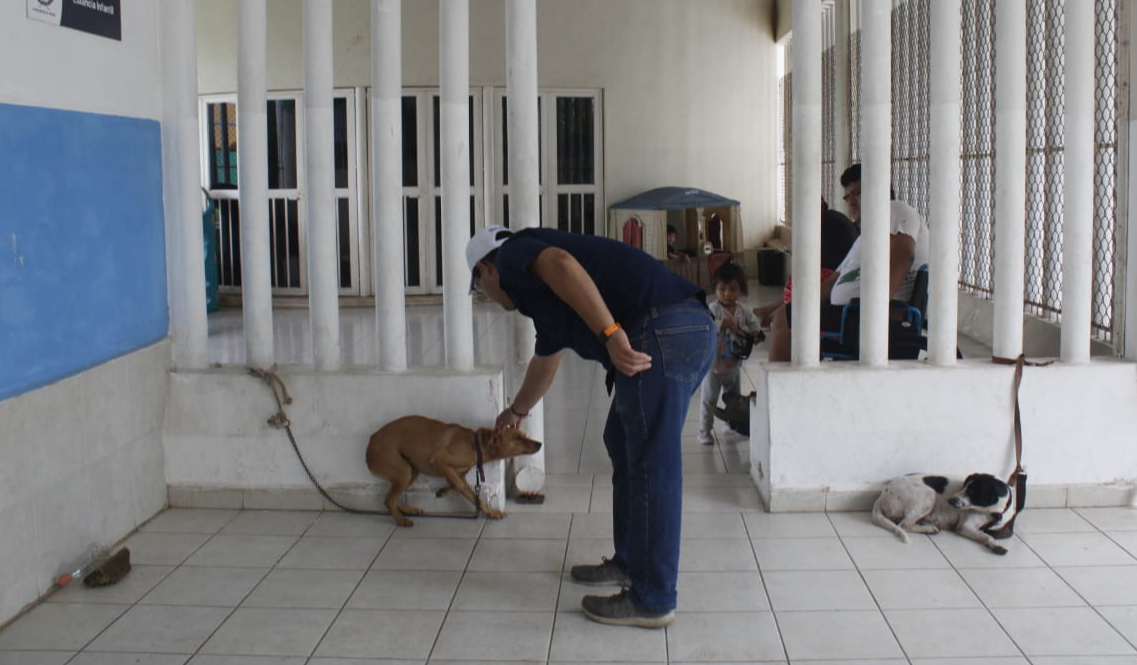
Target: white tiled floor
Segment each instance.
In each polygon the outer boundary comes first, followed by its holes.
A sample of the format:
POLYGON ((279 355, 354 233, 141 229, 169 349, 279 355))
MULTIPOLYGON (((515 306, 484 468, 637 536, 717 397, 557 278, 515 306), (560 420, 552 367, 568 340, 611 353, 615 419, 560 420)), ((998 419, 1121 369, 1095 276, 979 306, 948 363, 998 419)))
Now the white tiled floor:
MULTIPOLYGON (((0 665, 120 665, 384 665, 462 663, 781 663, 889 665, 1137 665, 1137 511, 1124 509, 1030 510, 1022 515, 1008 555, 1002 558, 952 534, 915 537, 907 547, 859 513, 765 514, 745 470, 746 441, 724 435, 712 449, 694 442, 694 406, 683 442, 686 458, 679 617, 666 631, 606 627, 585 620, 578 599, 597 590, 572 583, 566 574, 570 565, 612 554, 608 468, 599 433, 608 401, 595 366, 568 357, 547 402, 548 477, 545 505, 512 505, 504 522, 420 519, 414 528, 397 530, 386 519, 337 513, 203 510, 166 510, 128 539, 136 567, 119 586, 98 590, 72 588, 58 592, 0 633, 0 665)), ((440 363, 441 324, 435 308, 411 314, 421 333, 411 337, 415 364, 440 363)), ((506 320, 492 309, 477 309, 480 359, 492 363, 504 351, 492 330, 506 320)), ((304 347, 307 325, 289 325, 299 340, 277 330, 285 355, 304 347)), ((240 347, 239 327, 210 340, 215 352, 240 347)), ((355 362, 370 362, 366 344, 355 344, 355 362)))

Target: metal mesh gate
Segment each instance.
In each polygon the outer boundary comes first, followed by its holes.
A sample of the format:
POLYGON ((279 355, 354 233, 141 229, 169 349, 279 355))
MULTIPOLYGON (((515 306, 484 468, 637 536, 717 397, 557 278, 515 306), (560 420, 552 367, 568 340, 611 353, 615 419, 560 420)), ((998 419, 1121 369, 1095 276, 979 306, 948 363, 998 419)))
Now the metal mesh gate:
MULTIPOLYGON (((1064 0, 1029 0, 1027 7, 1027 178, 1025 303, 1027 312, 1045 318, 1060 319, 1062 304, 1061 286, 1064 166, 1064 139, 1063 132, 1065 81, 1064 44, 1064 0)), ((1118 0, 1095 0, 1095 48, 1094 217, 1092 319, 1095 336, 1107 342, 1113 339, 1114 257, 1116 219, 1118 84, 1118 0)))
MULTIPOLYGON (((1027 313, 1054 319, 1060 318, 1061 308, 1064 80, 1063 35, 1064 0, 1028 0, 1027 41, 1027 169, 1025 301, 1027 313)), ((960 288, 985 298, 992 295, 994 262, 994 194, 996 159, 994 152, 995 10, 994 0, 962 0, 961 185, 960 288)), ((1093 326, 1096 337, 1105 341, 1113 340, 1113 325, 1117 199, 1118 57, 1120 8, 1117 0, 1095 0, 1096 17, 1095 124, 1093 326)), ((892 10, 893 63, 892 174, 896 194, 927 215, 928 170, 929 0, 909 0, 892 10)), ((860 116, 858 102, 860 65, 858 32, 850 39, 853 158, 859 160, 860 116)))
POLYGON ((993 0, 963 0, 961 91, 961 189, 960 284, 965 290, 988 297, 992 294, 994 239, 993 235, 995 162, 994 157, 994 77, 994 28, 995 8, 993 0))
POLYGON ((783 47, 785 67, 786 73, 779 78, 779 94, 781 111, 779 121, 780 136, 779 145, 779 211, 779 218, 783 223, 792 224, 791 210, 792 188, 792 66, 792 40, 787 39, 783 47))
POLYGON ((836 178, 834 117, 835 105, 834 101, 835 87, 835 26, 833 5, 825 5, 823 12, 823 49, 821 67, 822 94, 821 179, 821 197, 831 206, 835 205, 834 191, 836 178))
POLYGON ((892 164, 892 185, 898 197, 910 204, 926 217, 928 202, 929 98, 929 40, 928 33, 929 11, 928 0, 910 0, 892 11, 892 164))
POLYGON ((1121 99, 1118 93, 1120 85, 1120 3, 1116 0, 1096 0, 1095 33, 1097 37, 1095 48, 1095 141, 1093 276, 1093 288, 1092 323, 1095 335, 1104 340, 1115 343, 1114 324, 1115 303, 1120 291, 1113 288, 1116 275, 1115 249, 1120 243, 1117 215, 1118 149, 1118 121, 1120 117, 1121 99))
POLYGON ((850 102, 848 107, 850 115, 850 155, 853 163, 859 163, 861 158, 859 146, 861 133, 860 94, 860 30, 851 34, 849 43, 850 51, 850 84, 849 88, 850 102))
POLYGON ((1027 312, 1044 317, 1055 317, 1061 310, 1062 219, 1064 82, 1063 27, 1062 8, 1051 0, 1029 0, 1027 4, 1027 70, 1026 242, 1024 296, 1027 312))
POLYGON ((823 55, 822 64, 822 79, 823 89, 822 96, 821 191, 823 199, 831 206, 834 204, 835 158, 833 110, 833 71, 834 65, 832 48, 827 48, 823 55))
MULTIPOLYGON (((822 101, 821 172, 821 196, 830 206, 834 206, 837 197, 836 186, 837 175, 844 166, 836 164, 835 136, 835 113, 838 106, 835 102, 835 21, 833 5, 829 4, 823 8, 823 50, 821 62, 822 101)), ((778 209, 779 221, 792 224, 793 213, 792 208, 792 109, 793 87, 792 64, 792 38, 785 40, 783 46, 784 72, 779 79, 779 103, 778 192, 779 196, 778 209)))
MULTIPOLYGON (((1027 0, 1027 134, 1025 312, 1058 321, 1061 313, 1063 148, 1064 94, 1064 0, 1027 0)), ((995 211, 995 0, 962 0, 960 288, 986 299, 993 294, 995 211)), ((1093 330, 1098 340, 1114 341, 1115 251, 1121 231, 1117 223, 1117 182, 1119 97, 1119 29, 1121 6, 1119 0, 1096 0, 1094 193, 1093 330)), ((927 216, 929 181, 929 0, 908 0, 895 7, 892 14, 892 185, 897 195, 927 216)), ((833 105, 833 63, 831 47, 823 55, 823 189, 828 195, 836 173, 846 166, 833 163, 835 153, 832 113, 842 105, 833 105)), ((850 125, 852 161, 860 161, 860 31, 850 35, 850 125)), ((790 77, 785 78, 783 141, 789 147, 792 135, 790 77)), ((788 202, 792 170, 787 153, 783 193, 788 202)))

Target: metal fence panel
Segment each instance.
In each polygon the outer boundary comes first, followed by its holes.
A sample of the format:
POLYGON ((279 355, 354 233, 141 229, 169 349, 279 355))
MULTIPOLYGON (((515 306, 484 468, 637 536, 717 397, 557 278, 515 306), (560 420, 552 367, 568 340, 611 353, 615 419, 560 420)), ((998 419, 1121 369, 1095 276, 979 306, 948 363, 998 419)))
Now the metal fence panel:
POLYGON ((1095 196, 1093 288, 1092 321, 1094 332, 1101 339, 1111 342, 1117 341, 1114 331, 1114 299, 1117 291, 1114 287, 1119 226, 1117 218, 1118 150, 1118 122, 1121 99, 1118 93, 1120 83, 1119 41, 1120 9, 1118 0, 1096 0, 1095 90, 1095 196))
MULTIPOLYGON (((1025 312, 1058 321, 1061 315, 1062 233, 1063 217, 1064 27, 1064 0, 1027 0, 1027 127, 1025 312)), ((961 87, 961 160, 960 289, 990 299, 993 292, 995 205, 995 0, 962 0, 961 87)), ((1118 225, 1118 122, 1121 106, 1119 65, 1121 5, 1119 0, 1094 0, 1096 13, 1095 76, 1095 122, 1093 328, 1097 340, 1114 342, 1115 277, 1118 266, 1116 251, 1124 225, 1118 225)), ((907 201, 926 216, 928 200, 929 62, 929 0, 908 0, 894 7, 892 21, 893 54, 892 183, 898 197, 907 201)), ((853 162, 860 160, 860 33, 850 36, 850 124, 853 162)), ((832 151, 832 135, 825 137, 827 151, 832 151)))
POLYGON ((787 72, 779 79, 779 94, 781 111, 779 121, 780 138, 778 151, 779 167, 779 220, 787 224, 792 224, 792 214, 790 202, 792 198, 792 180, 793 176, 792 159, 792 74, 789 70, 790 54, 792 50, 792 40, 787 40, 784 47, 787 72))
POLYGON ((994 156, 994 37, 995 4, 993 0, 963 0, 961 95, 961 189, 960 284, 964 290, 989 298, 993 291, 993 238, 995 161, 994 156))

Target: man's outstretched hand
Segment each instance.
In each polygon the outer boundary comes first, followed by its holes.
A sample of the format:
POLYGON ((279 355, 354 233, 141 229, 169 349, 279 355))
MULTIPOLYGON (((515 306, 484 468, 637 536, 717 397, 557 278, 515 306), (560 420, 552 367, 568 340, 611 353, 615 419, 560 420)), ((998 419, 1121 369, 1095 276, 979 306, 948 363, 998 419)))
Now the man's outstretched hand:
POLYGON ((510 405, 497 416, 495 423, 495 431, 500 431, 505 429, 518 428, 525 416, 520 416, 515 413, 510 405))
POLYGON ((621 328, 609 337, 606 343, 606 347, 613 364, 619 371, 627 376, 631 376, 651 368, 651 357, 647 354, 637 351, 633 349, 625 331, 621 328))

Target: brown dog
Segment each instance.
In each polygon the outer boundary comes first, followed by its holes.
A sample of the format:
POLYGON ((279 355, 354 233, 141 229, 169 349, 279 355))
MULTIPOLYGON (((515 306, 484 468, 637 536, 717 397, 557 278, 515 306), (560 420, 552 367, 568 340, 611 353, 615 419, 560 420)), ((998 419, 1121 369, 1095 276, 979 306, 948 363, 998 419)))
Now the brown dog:
MULTIPOLYGON (((475 445, 475 431, 465 427, 419 416, 407 416, 388 423, 371 436, 366 453, 367 466, 373 474, 390 482, 391 488, 384 502, 398 526, 412 526, 414 522, 405 516, 421 514, 422 510, 399 503, 400 495, 421 474, 446 478, 450 485, 436 492, 439 498, 455 489, 491 519, 501 519, 506 513, 491 508, 474 493, 464 476, 478 461, 475 445)), ((526 437, 520 430, 511 429, 495 432, 488 428, 479 428, 483 463, 537 452, 542 444, 526 437)))

